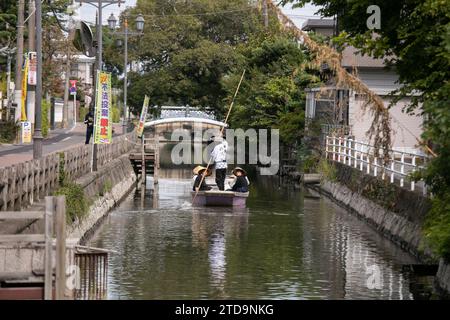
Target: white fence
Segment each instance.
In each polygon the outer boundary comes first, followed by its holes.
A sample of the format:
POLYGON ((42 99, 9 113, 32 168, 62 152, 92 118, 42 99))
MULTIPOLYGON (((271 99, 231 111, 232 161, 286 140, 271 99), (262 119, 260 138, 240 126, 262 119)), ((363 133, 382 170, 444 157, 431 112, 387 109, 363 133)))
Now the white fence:
POLYGON ((355 168, 365 172, 376 177, 380 176, 383 180, 389 177, 391 183, 396 183, 398 180, 400 187, 405 187, 405 179, 410 184, 410 188, 413 192, 416 188, 416 184, 422 188, 423 194, 427 194, 427 188, 423 180, 417 183, 410 178, 410 174, 416 171, 422 170, 425 166, 428 158, 423 155, 392 150, 389 151, 390 157, 389 163, 383 165, 383 161, 375 156, 375 150, 373 146, 366 143, 349 138, 344 137, 326 136, 325 152, 327 159, 333 160, 355 168))

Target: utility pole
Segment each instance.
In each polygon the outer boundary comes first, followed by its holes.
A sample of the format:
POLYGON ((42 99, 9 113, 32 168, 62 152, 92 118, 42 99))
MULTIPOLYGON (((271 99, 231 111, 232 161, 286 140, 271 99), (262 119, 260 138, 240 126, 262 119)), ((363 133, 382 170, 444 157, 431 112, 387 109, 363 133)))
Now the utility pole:
MULTIPOLYGON (((35 12, 34 14, 35 8, 35 0, 29 0, 28 12, 29 16, 28 25, 28 52, 35 52, 35 29, 36 25, 35 12)), ((34 122, 35 112, 34 114, 35 108, 35 86, 28 84, 27 97, 27 116, 28 120, 32 123, 33 128, 34 122)))
POLYGON ((124 97, 123 114, 122 133, 126 135, 127 125, 126 117, 127 103, 127 88, 128 82, 127 78, 128 58, 128 19, 129 18, 125 17, 124 26, 125 30, 124 35, 125 39, 124 58, 124 97))
POLYGON ((35 14, 36 24, 36 40, 37 62, 36 92, 35 107, 35 130, 33 136, 33 159, 38 159, 42 157, 42 143, 43 137, 41 132, 42 118, 41 108, 42 102, 42 12, 41 1, 39 0, 36 3, 36 10, 35 14))
POLYGON ((17 37, 17 47, 16 58, 15 81, 15 91, 14 96, 15 94, 14 100, 16 104, 15 117, 15 121, 19 121, 21 113, 22 89, 22 76, 23 54, 23 50, 24 42, 23 44, 24 28, 24 14, 25 0, 19 0, 18 7, 17 37))
POLYGON ((267 0, 262 0, 262 7, 264 22, 264 27, 267 28, 268 28, 269 24, 268 17, 268 13, 267 0))
MULTIPOLYGON (((69 86, 70 70, 71 66, 70 61, 70 53, 71 55, 70 49, 70 45, 67 45, 66 55, 65 76, 64 96, 63 113, 63 127, 66 128, 68 124, 68 115, 69 95, 69 86)), ((73 39, 72 38, 69 33, 69 39, 73 39)))

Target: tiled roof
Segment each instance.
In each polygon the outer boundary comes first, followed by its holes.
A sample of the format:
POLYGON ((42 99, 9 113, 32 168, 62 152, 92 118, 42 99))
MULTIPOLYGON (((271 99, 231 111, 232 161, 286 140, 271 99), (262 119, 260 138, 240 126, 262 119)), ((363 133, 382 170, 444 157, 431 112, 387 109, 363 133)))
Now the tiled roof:
POLYGON ((308 19, 302 26, 302 30, 307 31, 318 28, 334 28, 335 22, 333 19, 308 19))

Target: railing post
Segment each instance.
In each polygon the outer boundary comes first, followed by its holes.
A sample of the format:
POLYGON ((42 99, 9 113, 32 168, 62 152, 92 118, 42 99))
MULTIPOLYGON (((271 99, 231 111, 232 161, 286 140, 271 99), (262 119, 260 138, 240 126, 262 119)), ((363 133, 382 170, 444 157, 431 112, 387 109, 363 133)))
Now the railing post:
POLYGON ((363 143, 360 143, 360 171, 363 171, 364 161, 363 162, 364 157, 363 159, 364 155, 363 150, 364 146, 363 143))
POLYGON ((45 231, 45 242, 44 265, 44 272, 45 276, 44 281, 44 300, 53 300, 53 272, 52 249, 53 221, 55 203, 54 201, 54 197, 48 195, 45 199, 45 213, 44 217, 45 231))
POLYGON ((153 176, 154 185, 158 184, 159 180, 159 170, 160 166, 159 147, 159 136, 157 135, 155 135, 155 139, 154 140, 155 144, 154 155, 155 153, 154 164, 154 174, 153 172, 154 178, 153 176))
POLYGON ((347 156, 347 165, 351 166, 351 156, 352 148, 351 150, 352 146, 351 139, 346 139, 347 141, 346 158, 347 156))
POLYGON ((374 176, 377 177, 378 169, 378 161, 377 157, 374 157, 374 176))
POLYGON ((357 168, 358 154, 358 142, 355 138, 354 143, 354 168, 357 168))
POLYGON ((328 159, 328 145, 329 147, 328 138, 329 138, 327 134, 325 137, 325 158, 328 159))
POLYGON ((401 158, 401 168, 400 173, 401 171, 400 186, 403 187, 404 185, 404 161, 405 159, 404 154, 402 151, 401 158))
POLYGON ((65 196, 57 196, 56 199, 56 213, 55 218, 56 240, 56 269, 55 296, 56 300, 61 300, 65 299, 66 275, 66 267, 65 265, 66 259, 66 207, 65 196))
POLYGON ((339 137, 338 140, 338 162, 341 162, 341 152, 342 148, 341 146, 342 144, 341 139, 343 138, 339 137))
POLYGON ((395 161, 395 154, 393 153, 392 152, 391 168, 390 183, 394 183, 394 177, 395 161))
POLYGON ((346 138, 341 139, 343 140, 343 147, 342 151, 343 155, 343 163, 346 164, 347 158, 347 142, 346 138))
MULTIPOLYGON (((415 172, 416 170, 416 156, 414 155, 412 159, 412 172, 415 172)), ((411 191, 414 191, 415 189, 415 183, 414 179, 411 179, 411 191)))
POLYGON ((337 137, 333 136, 333 161, 336 161, 336 138, 337 137))

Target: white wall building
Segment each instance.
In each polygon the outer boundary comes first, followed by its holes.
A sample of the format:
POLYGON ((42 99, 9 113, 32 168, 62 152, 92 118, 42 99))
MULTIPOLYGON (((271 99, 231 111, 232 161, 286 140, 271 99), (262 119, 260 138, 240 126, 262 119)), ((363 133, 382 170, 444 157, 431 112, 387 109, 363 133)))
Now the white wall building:
MULTIPOLYGON (((350 72, 354 72, 368 87, 372 91, 381 97, 386 107, 390 107, 393 149, 407 152, 420 153, 417 140, 422 133, 422 126, 423 120, 422 116, 415 116, 402 112, 409 103, 408 97, 392 105, 392 99, 389 94, 400 87, 398 83, 398 76, 393 68, 387 68, 382 60, 360 55, 354 47, 346 47, 342 53, 342 65, 350 72)), ((372 116, 370 112, 364 113, 362 108, 365 98, 346 88, 337 88, 331 83, 327 89, 314 88, 307 90, 306 117, 311 119, 321 117, 325 123, 332 125, 348 126, 345 133, 361 141, 368 141, 366 134, 372 123, 372 116)), ((333 34, 335 23, 333 19, 308 19, 301 29, 308 31, 313 31, 328 36, 333 34)))

